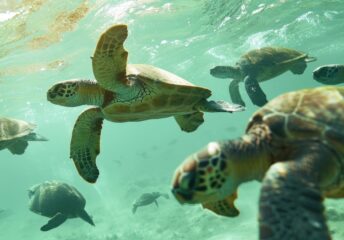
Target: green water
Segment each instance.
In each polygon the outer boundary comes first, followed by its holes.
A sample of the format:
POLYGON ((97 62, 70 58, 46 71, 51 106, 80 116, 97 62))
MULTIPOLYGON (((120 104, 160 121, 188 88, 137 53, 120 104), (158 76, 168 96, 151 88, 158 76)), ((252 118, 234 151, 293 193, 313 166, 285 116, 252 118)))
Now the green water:
MULTIPOLYGON (((37 132, 49 138, 48 142, 32 142, 23 156, 12 155, 7 151, 0 151, 0 209, 6 209, 0 216, 0 239, 67 240, 112 240, 116 239, 137 240, 183 239, 188 240, 257 239, 258 230, 257 226, 259 183, 250 183, 240 187, 237 205, 241 212, 239 217, 231 219, 216 216, 198 206, 180 206, 171 195, 169 200, 159 199, 159 209, 155 205, 139 208, 134 216, 131 211, 132 202, 144 192, 158 191, 170 193, 170 183, 174 170, 186 156, 213 140, 235 138, 243 133, 249 117, 258 108, 251 104, 241 85, 242 95, 247 104, 247 111, 233 114, 217 113, 205 113, 205 123, 194 133, 183 133, 172 118, 130 123, 116 123, 104 122, 101 140, 101 152, 97 159, 100 175, 96 184, 86 183, 77 173, 73 163, 69 158, 69 145, 73 126, 77 117, 86 107, 68 108, 51 104, 46 99, 46 91, 54 82, 74 78, 94 79, 90 59, 101 33, 114 23, 128 23, 129 33, 125 46, 129 53, 129 63, 144 63, 158 66, 174 73, 197 85, 209 88, 213 91, 213 99, 223 99, 229 101, 228 80, 212 78, 208 70, 217 65, 233 64, 240 55, 248 50, 269 45, 276 45, 298 49, 318 58, 316 62, 310 63, 304 75, 284 74, 272 80, 261 84, 269 99, 287 91, 318 86, 311 75, 313 69, 323 64, 344 63, 344 2, 340 0, 261 0, 184 0, 168 1, 164 0, 88 1, 77 0, 73 1, 34 0, 12 1, 8 0, 0 2, 0 115, 24 120, 38 124, 37 132), (79 219, 71 219, 55 230, 43 233, 38 230, 48 219, 30 212, 27 207, 28 201, 27 190, 31 185, 53 179, 64 181, 78 188, 87 200, 86 209, 93 217, 96 227, 92 227, 79 219)), ((344 239, 344 231, 338 222, 329 222, 335 239, 344 239)), ((326 205, 344 210, 344 204, 336 201, 326 201, 326 205)))

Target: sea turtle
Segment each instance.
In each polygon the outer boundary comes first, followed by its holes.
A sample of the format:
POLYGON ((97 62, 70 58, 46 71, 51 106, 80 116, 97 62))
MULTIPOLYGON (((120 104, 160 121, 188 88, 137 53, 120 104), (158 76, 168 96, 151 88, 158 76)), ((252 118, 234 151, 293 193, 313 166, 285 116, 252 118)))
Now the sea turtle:
POLYGON ((30 200, 29 203, 29 207, 31 211, 40 215, 45 216, 51 218, 48 223, 41 227, 41 231, 47 231, 57 227, 67 220, 69 218, 74 218, 79 217, 90 224, 94 226, 94 223, 92 219, 84 209, 86 201, 79 191, 74 187, 65 183, 57 181, 46 181, 42 183, 32 186, 28 191, 29 196, 30 200))
POLYGON ((168 194, 156 192, 151 192, 153 193, 145 193, 140 196, 133 204, 132 212, 135 213, 138 207, 148 205, 153 203, 154 202, 158 208, 158 204, 157 199, 162 196, 163 197, 167 199, 169 199, 169 198, 168 194))
POLYGON ((324 84, 333 85, 344 83, 344 65, 342 64, 330 64, 332 65, 327 65, 321 66, 317 68, 313 71, 313 79, 317 81, 324 84))
POLYGON ((288 48, 278 47, 262 47, 264 48, 255 49, 248 52, 241 57, 234 66, 216 66, 209 71, 211 75, 218 78, 230 78, 234 79, 230 82, 229 89, 230 96, 233 102, 245 106, 245 104, 241 97, 239 90, 239 82, 244 82, 247 93, 253 103, 258 106, 262 106, 268 102, 265 94, 260 87, 259 82, 265 81, 273 78, 289 70, 295 74, 303 74, 306 68, 308 63, 316 60, 316 58, 307 56, 308 54, 288 48))
POLYGON ((0 150, 7 149, 13 154, 23 154, 28 146, 28 141, 48 141, 45 137, 41 136, 34 132, 35 125, 22 120, 13 119, 13 118, 0 117, 0 150))
POLYGON ((206 148, 190 156, 176 171, 173 182, 173 193, 180 203, 201 203, 206 208, 218 214, 226 216, 237 216, 239 212, 234 203, 239 185, 252 180, 262 181, 259 203, 260 240, 268 240, 306 239, 319 240, 330 239, 329 233, 324 214, 323 197, 336 198, 344 198, 344 87, 327 86, 286 93, 274 99, 254 113, 243 136, 240 139, 209 143, 206 148))
POLYGON ((197 129, 203 122, 203 112, 232 112, 245 110, 242 106, 221 101, 209 101, 205 100, 212 94, 210 90, 196 86, 177 76, 164 70, 150 65, 136 64, 127 64, 128 54, 123 45, 128 33, 126 25, 114 25, 101 35, 94 54, 92 58, 93 72, 97 81, 75 80, 69 80, 55 84, 47 91, 47 97, 50 102, 64 106, 94 105, 98 107, 92 107, 81 113, 76 122, 73 130, 70 150, 70 154, 80 175, 87 181, 93 183, 97 180, 99 173, 96 164, 96 156, 100 153, 99 144, 102 124, 104 119, 115 122, 142 121, 152 119, 164 118, 173 116, 183 131, 191 132, 197 129))

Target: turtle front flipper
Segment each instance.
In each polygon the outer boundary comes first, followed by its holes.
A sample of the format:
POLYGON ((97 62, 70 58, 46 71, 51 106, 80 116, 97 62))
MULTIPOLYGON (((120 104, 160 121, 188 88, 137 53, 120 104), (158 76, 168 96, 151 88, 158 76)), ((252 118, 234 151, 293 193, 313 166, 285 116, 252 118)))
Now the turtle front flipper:
POLYGON ((247 76, 244 80, 245 86, 247 93, 251 100, 253 104, 258 106, 260 107, 267 103, 267 99, 265 94, 261 88, 257 80, 257 79, 254 78, 250 76, 247 76))
POLYGON ((99 171, 96 165, 96 158, 100 151, 100 137, 103 120, 103 114, 99 108, 90 108, 80 114, 74 126, 71 143, 70 150, 70 158, 72 158, 77 169, 80 175, 87 181, 91 183, 95 183, 99 175, 99 171))
POLYGON ((128 87, 127 83, 126 72, 128 52, 124 49, 123 44, 127 37, 128 33, 126 25, 114 25, 105 32, 101 36, 98 42, 94 55, 92 59, 93 73, 100 86, 108 90, 113 92, 118 91, 124 87, 128 87))
POLYGON ((228 217, 235 217, 239 215, 239 210, 235 207, 234 202, 237 197, 237 193, 235 191, 234 193, 224 199, 219 201, 203 203, 202 206, 207 209, 208 209, 217 214, 220 215, 228 217))
POLYGON ((49 220, 47 224, 46 224, 39 229, 42 231, 46 231, 50 230, 59 226, 67 220, 67 216, 61 213, 57 213, 54 217, 49 220))
POLYGON ((331 150, 318 144, 313 146, 300 146, 300 149, 290 161, 280 162, 273 165, 266 174, 262 184, 259 207, 260 217, 259 216, 260 240, 281 240, 298 239, 327 240, 331 239, 324 214, 323 197, 319 186, 327 186, 336 182, 340 169, 336 157, 331 150))
POLYGON ((198 112, 189 114, 183 115, 181 115, 175 116, 175 119, 180 127, 182 131, 188 132, 192 132, 196 130, 204 121, 203 114, 202 112, 198 112))
POLYGON ((16 154, 19 155, 23 154, 28 146, 28 142, 27 141, 17 140, 19 141, 15 141, 15 143, 14 143, 7 147, 7 148, 12 154, 16 154))
POLYGON ((229 88, 229 92, 231 99, 232 102, 236 104, 238 104, 242 106, 245 106, 245 102, 242 100, 239 89, 239 80, 232 80, 230 83, 229 88))

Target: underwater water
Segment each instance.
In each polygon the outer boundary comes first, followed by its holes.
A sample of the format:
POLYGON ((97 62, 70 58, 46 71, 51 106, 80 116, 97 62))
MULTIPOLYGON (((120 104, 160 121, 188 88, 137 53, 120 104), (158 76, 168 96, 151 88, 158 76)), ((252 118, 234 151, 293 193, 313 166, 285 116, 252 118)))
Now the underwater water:
MULTIPOLYGON (((13 155, 7 150, 0 151, 0 239, 89 240, 147 240, 172 239, 237 240, 258 238, 258 199, 260 183, 253 182, 241 186, 236 204, 242 213, 236 218, 219 217, 197 205, 180 205, 171 194, 171 179, 176 168, 187 156, 214 140, 236 138, 243 134, 250 115, 259 108, 251 104, 242 84, 240 89, 247 106, 246 111, 231 114, 223 113, 205 113, 205 122, 193 133, 182 132, 173 117, 139 122, 116 123, 104 121, 101 139, 101 151, 97 159, 100 176, 95 184, 88 183, 80 177, 69 157, 69 147, 72 130, 78 116, 87 106, 69 108, 55 105, 47 101, 46 92, 56 82, 73 78, 94 79, 90 57, 93 53, 100 34, 113 24, 126 23, 130 33, 124 45, 129 54, 128 63, 144 63, 154 65, 174 73, 195 84, 212 90, 212 99, 230 101, 228 90, 229 80, 213 78, 208 71, 216 65, 232 65, 243 53, 255 48, 272 45, 293 48, 317 57, 318 61, 309 63, 304 75, 294 75, 289 72, 260 84, 269 99, 289 91, 322 85, 312 79, 312 71, 322 64, 344 63, 344 1, 340 0, 187 0, 109 0, 77 0, 73 1, 33 0, 12 1, 2 0, 0 4, 0 115, 24 120, 37 124, 37 132, 48 138, 48 142, 31 142, 24 155, 13 155), (49 219, 29 211, 27 189, 35 184, 54 179, 69 183, 77 188, 87 200, 86 209, 96 224, 94 228, 80 219, 70 219, 56 229, 46 232, 39 230, 49 219), (155 191, 169 193, 170 199, 160 198, 158 208, 153 204, 138 209, 136 213, 132 214, 132 203, 143 193, 155 191)), ((329 225, 334 239, 344 239, 343 218, 329 218, 329 225)), ((326 206, 339 212, 344 210, 344 200, 326 200, 326 206)))

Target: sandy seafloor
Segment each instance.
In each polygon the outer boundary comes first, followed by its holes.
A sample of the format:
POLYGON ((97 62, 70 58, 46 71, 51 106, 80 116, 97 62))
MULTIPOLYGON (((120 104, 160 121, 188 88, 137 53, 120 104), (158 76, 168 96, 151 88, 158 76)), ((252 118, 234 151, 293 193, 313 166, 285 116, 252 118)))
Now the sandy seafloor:
MULTIPOLYGON (((217 65, 232 65, 241 54, 251 49, 271 45, 283 46, 298 49, 318 58, 316 62, 310 63, 305 73, 299 76, 286 73, 261 85, 269 99, 288 91, 319 86, 312 78, 312 70, 323 64, 344 63, 344 2, 340 0, 266 0, 262 1, 252 0, 215 1, 203 0, 177 1, 155 0, 89 1, 85 0, 67 1, 32 0, 12 1, 8 0, 0 2, 0 115, 37 123, 37 132, 49 138, 48 142, 31 143, 25 154, 20 156, 11 155, 8 151, 0 151, 0 209, 5 209, 0 214, 0 239, 15 240, 116 240, 183 240, 242 240, 258 238, 258 200, 260 184, 251 182, 240 187, 237 205, 241 212, 240 216, 232 219, 216 216, 198 206, 180 206, 170 193, 172 175, 175 169, 186 156, 213 140, 236 138, 242 134, 250 116, 258 108, 251 104, 242 85, 240 89, 248 107, 245 112, 232 114, 216 113, 205 113, 205 123, 194 133, 182 133, 172 118, 133 123, 104 123, 101 142, 101 153, 98 157, 100 176, 96 184, 88 184, 78 175, 72 162, 68 157, 71 133, 76 117, 87 107, 67 108, 51 104, 46 99, 46 91, 53 84, 61 80, 74 78, 93 79, 90 57, 101 33, 113 24, 124 23, 129 25, 129 36, 125 44, 129 54, 129 62, 152 64, 177 74, 195 84, 209 88, 213 91, 212 99, 223 99, 229 101, 228 80, 212 78, 208 70, 217 65), (64 181, 78 188, 87 200, 86 209, 93 217, 96 227, 91 226, 79 219, 70 219, 57 229, 44 233, 38 230, 48 219, 28 211, 27 190, 31 185, 53 179, 64 181), (139 208, 134 216, 131 211, 132 203, 141 193, 159 191, 169 193, 170 199, 159 199, 159 209, 155 205, 139 208)), ((344 200, 326 200, 325 205, 331 210, 329 224, 334 240, 344 239, 344 200)))

